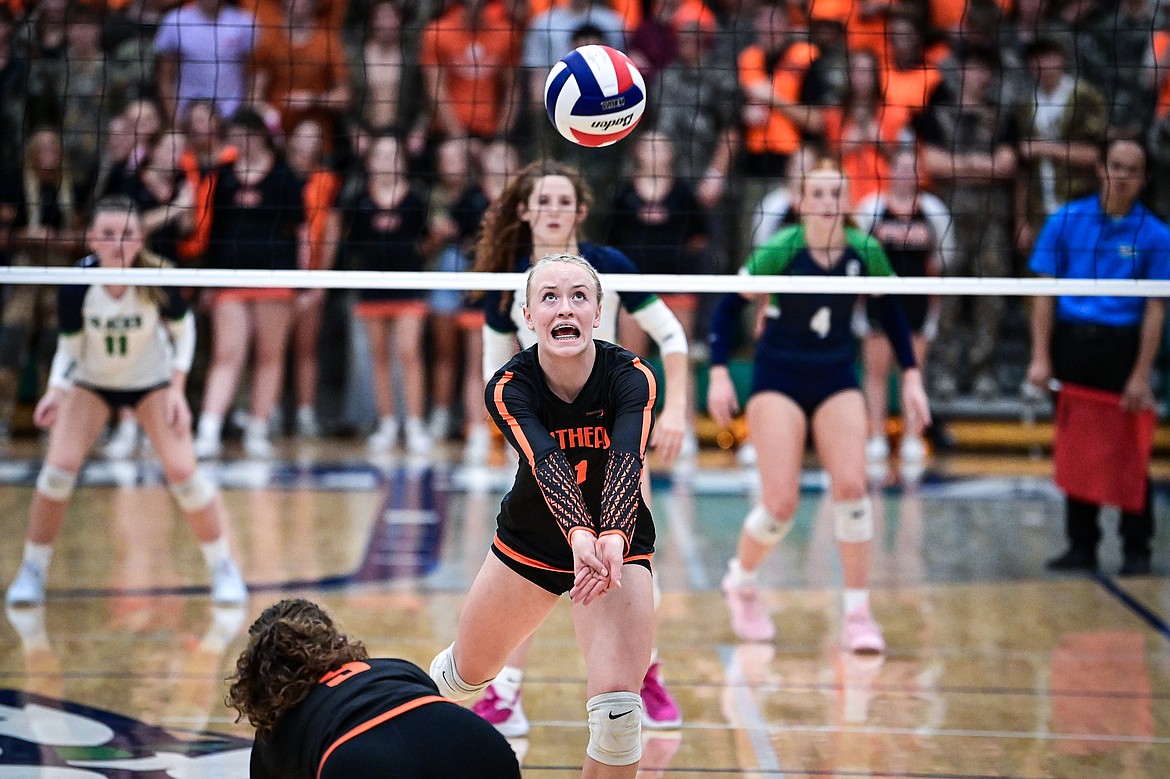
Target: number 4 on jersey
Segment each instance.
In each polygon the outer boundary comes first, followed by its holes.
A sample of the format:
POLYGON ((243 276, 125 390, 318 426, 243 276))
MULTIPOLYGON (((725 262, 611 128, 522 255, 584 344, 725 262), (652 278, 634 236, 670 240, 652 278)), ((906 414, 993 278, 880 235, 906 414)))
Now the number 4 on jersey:
POLYGON ((821 338, 826 338, 831 329, 831 309, 827 306, 821 306, 814 314, 811 318, 809 324, 810 329, 814 332, 821 338))

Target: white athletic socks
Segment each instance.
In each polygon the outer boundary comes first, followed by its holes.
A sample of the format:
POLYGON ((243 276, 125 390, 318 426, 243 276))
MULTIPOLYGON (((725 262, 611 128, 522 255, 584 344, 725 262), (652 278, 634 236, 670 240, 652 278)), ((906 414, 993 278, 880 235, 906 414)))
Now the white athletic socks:
POLYGON ((521 686, 524 674, 523 670, 519 668, 511 666, 505 666, 496 677, 491 684, 499 695, 506 700, 514 700, 518 694, 521 686))
POLYGON ((849 614, 859 608, 869 609, 869 590, 864 588, 858 589, 846 588, 843 594, 843 605, 845 614, 849 614))
POLYGON ((758 571, 746 571, 737 557, 730 560, 728 566, 728 583, 732 586, 736 588, 755 585, 758 577, 758 571))
POLYGON ((451 644, 433 659, 430 666, 429 673, 439 690, 440 694, 449 699, 458 702, 468 699, 485 689, 492 680, 490 679, 480 683, 472 684, 463 679, 456 668, 454 657, 454 644, 451 644))
POLYGON ((206 564, 209 570, 215 570, 224 562, 231 559, 230 551, 226 535, 222 533, 219 538, 211 542, 200 543, 200 549, 206 564))
POLYGON ((53 551, 52 545, 44 544, 37 544, 26 540, 24 547, 23 558, 23 562, 28 565, 34 567, 43 573, 48 570, 53 551))
POLYGON ((221 436, 223 423, 223 419, 221 416, 204 412, 200 417, 197 429, 197 437, 204 440, 211 441, 218 441, 221 436))

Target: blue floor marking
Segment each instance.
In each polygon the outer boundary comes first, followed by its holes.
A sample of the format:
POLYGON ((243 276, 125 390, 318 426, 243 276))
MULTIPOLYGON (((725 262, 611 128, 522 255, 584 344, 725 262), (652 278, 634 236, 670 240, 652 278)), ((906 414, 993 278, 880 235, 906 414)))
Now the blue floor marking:
POLYGON ((1108 592, 1142 619, 1164 638, 1170 640, 1170 626, 1158 615, 1149 609, 1125 590, 1110 577, 1095 571, 1093 578, 1108 592))

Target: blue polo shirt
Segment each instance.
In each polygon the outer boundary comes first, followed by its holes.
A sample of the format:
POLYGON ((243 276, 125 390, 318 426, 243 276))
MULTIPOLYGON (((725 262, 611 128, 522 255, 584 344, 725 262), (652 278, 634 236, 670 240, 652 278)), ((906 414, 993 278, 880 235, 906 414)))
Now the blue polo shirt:
MULTIPOLYGON (((1141 203, 1136 203, 1127 215, 1119 219, 1110 218, 1101 209, 1097 194, 1070 203, 1048 218, 1035 244, 1029 265, 1033 273, 1052 277, 1111 280, 1170 280, 1170 228, 1141 203)), ((1143 314, 1145 299, 1140 297, 1061 296, 1057 299, 1056 318, 1065 322, 1122 327, 1139 325, 1143 314)))

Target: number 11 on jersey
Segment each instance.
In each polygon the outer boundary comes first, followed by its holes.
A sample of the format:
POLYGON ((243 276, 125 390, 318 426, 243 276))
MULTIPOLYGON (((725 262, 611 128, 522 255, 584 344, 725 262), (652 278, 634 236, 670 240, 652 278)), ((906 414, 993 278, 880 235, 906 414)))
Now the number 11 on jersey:
POLYGON ((113 335, 106 335, 105 340, 108 355, 113 356, 126 356, 128 347, 128 339, 126 335, 115 336, 113 335))

